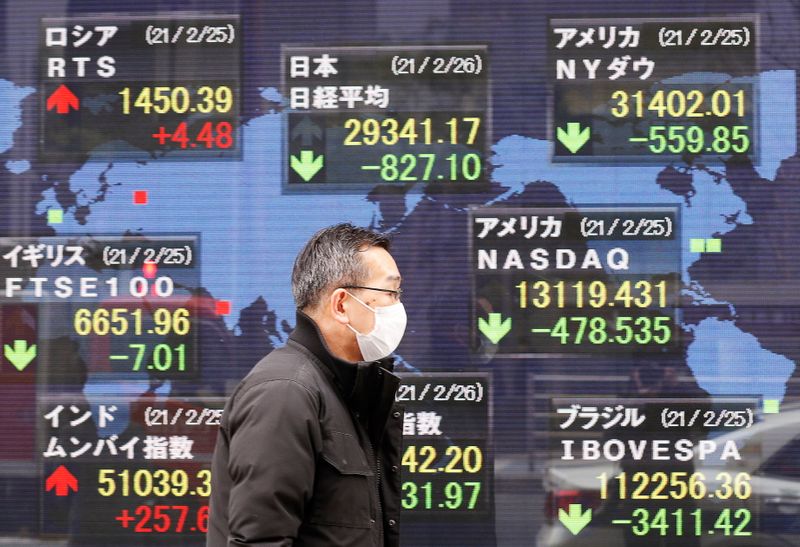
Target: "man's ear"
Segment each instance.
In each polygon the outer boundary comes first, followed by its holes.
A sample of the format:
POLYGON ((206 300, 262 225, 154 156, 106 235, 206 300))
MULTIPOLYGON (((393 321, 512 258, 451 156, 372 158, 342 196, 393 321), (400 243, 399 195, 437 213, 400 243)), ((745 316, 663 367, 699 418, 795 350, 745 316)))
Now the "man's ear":
POLYGON ((350 320, 346 310, 345 302, 347 298, 347 292, 343 289, 340 288, 333 290, 329 298, 329 304, 331 315, 334 320, 342 324, 349 324, 350 320))

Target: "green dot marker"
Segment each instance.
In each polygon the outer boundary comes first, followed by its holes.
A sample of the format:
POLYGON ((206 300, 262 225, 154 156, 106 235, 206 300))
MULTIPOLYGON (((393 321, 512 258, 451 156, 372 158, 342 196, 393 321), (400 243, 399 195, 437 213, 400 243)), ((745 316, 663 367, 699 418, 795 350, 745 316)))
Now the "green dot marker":
POLYGON ((778 414, 780 410, 780 401, 776 399, 763 399, 763 414, 778 414))
POLYGON ((713 253, 717 253, 721 252, 721 239, 716 238, 712 239, 705 239, 705 252, 713 253))
POLYGON ((48 209, 47 214, 47 220, 48 224, 59 224, 63 222, 63 209, 48 209))
POLYGON ((706 251, 706 240, 701 238, 691 238, 690 241, 690 252, 695 253, 702 253, 706 251))

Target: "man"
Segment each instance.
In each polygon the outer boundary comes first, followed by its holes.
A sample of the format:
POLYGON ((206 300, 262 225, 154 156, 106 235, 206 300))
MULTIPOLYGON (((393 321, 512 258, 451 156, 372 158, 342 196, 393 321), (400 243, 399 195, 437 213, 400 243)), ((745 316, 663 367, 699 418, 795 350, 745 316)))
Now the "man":
POLYGON ((296 326, 286 346, 275 350, 260 361, 234 391, 225 408, 212 465, 212 488, 207 547, 257 546, 336 547, 394 547, 399 545, 400 449, 403 413, 393 403, 399 380, 392 372, 392 354, 405 331, 406 315, 400 299, 400 275, 389 251, 389 241, 384 236, 345 223, 318 231, 296 257, 292 275, 292 291, 298 309, 296 326))

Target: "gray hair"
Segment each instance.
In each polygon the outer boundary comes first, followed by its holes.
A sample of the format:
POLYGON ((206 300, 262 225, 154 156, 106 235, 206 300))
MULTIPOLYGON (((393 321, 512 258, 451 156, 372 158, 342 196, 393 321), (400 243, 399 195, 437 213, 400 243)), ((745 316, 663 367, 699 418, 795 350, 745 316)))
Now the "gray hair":
POLYGON ((335 286, 364 284, 370 275, 360 253, 370 247, 376 246, 389 250, 390 242, 387 237, 376 232, 347 223, 342 223, 321 230, 314 234, 295 259, 292 274, 292 291, 296 306, 302 310, 315 307, 319 304, 324 293, 335 286))

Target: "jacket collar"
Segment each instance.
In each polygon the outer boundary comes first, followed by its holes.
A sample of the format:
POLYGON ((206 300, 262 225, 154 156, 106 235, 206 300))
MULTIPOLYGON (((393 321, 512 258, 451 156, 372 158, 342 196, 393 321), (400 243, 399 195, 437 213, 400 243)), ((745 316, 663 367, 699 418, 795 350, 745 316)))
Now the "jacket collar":
POLYGON ((302 311, 298 309, 296 313, 296 326, 289 337, 306 348, 332 372, 343 393, 348 397, 351 393, 355 384, 357 370, 355 364, 338 358, 332 354, 327 346, 317 325, 311 318, 302 311))
POLYGON ((355 363, 342 360, 331 353, 316 323, 307 315, 298 309, 296 315, 296 326, 288 338, 308 349, 332 374, 345 399, 354 411, 373 417, 370 421, 370 434, 373 439, 380 439, 394 400, 395 393, 400 381, 398 377, 391 373, 394 367, 394 358, 390 356, 376 361, 360 361, 355 363))

